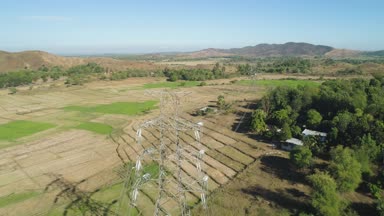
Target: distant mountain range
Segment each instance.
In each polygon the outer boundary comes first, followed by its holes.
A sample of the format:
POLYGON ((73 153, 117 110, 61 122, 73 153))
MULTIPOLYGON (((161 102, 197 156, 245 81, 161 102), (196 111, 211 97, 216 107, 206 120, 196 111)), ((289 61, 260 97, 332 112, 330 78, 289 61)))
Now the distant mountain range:
POLYGON ((355 50, 339 49, 334 48, 329 46, 319 45, 315 45, 307 43, 301 43, 290 42, 283 44, 261 44, 254 46, 249 46, 241 48, 223 49, 216 49, 212 48, 206 49, 199 51, 186 54, 179 54, 181 55, 193 57, 209 57, 232 56, 259 57, 270 57, 293 56, 309 57, 314 56, 324 56, 332 58, 339 58, 354 57, 362 55, 379 56, 384 56, 384 51, 367 52, 355 50))
MULTIPOLYGON (((337 49, 329 46, 319 45, 315 45, 307 43, 301 43, 290 42, 283 44, 261 44, 254 46, 249 46, 241 48, 221 49, 210 48, 194 52, 182 53, 168 53, 148 54, 143 56, 152 56, 156 59, 162 57, 187 58, 227 57, 232 56, 255 57, 253 58, 264 57, 295 56, 305 57, 322 56, 332 58, 340 58, 364 56, 384 56, 384 50, 379 51, 367 52, 355 50, 337 49)), ((152 69, 158 67, 150 62, 141 62, 126 60, 120 60, 109 57, 64 57, 55 55, 41 51, 27 51, 15 53, 0 51, 0 72, 16 70, 27 68, 30 69, 37 69, 43 65, 48 66, 55 66, 70 67, 76 65, 92 62, 98 63, 102 66, 111 70, 125 70, 130 68, 152 69)))
POLYGON ((296 43, 290 42, 283 44, 261 44, 254 46, 249 46, 241 48, 223 49, 213 49, 213 51, 230 54, 230 55, 247 56, 258 57, 281 56, 310 56, 323 55, 328 52, 332 51, 334 48, 329 46, 317 45, 310 44, 306 43, 296 43))

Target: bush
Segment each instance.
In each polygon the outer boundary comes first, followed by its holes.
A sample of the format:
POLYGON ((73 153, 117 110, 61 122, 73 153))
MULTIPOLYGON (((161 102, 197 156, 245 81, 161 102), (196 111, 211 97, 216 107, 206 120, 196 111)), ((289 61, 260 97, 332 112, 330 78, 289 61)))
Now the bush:
POLYGON ((299 147, 295 147, 290 153, 290 159, 293 163, 293 164, 299 168, 304 168, 309 167, 312 163, 312 154, 311 150, 307 147, 306 146, 303 146, 299 147))
POLYGON ((198 85, 201 86, 206 86, 208 84, 206 82, 202 82, 198 85))

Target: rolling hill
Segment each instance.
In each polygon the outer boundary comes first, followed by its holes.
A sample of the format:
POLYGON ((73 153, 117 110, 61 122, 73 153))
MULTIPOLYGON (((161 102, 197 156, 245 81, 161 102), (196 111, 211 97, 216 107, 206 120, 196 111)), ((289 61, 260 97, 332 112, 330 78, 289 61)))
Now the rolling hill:
POLYGON ((154 64, 150 62, 144 62, 124 60, 120 60, 112 58, 104 57, 65 57, 56 55, 41 51, 30 51, 18 52, 14 53, 10 52, 0 51, 0 73, 3 72, 13 71, 23 69, 37 69, 43 65, 48 66, 60 66, 64 68, 68 68, 74 66, 94 62, 111 71, 117 71, 131 69, 133 68, 138 69, 147 69, 149 70, 159 68, 159 66, 154 64))

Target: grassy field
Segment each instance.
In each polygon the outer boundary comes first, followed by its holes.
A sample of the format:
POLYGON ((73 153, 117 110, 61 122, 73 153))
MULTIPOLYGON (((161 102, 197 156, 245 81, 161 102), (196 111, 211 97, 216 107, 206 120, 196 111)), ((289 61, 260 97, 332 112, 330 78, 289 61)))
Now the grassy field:
POLYGON ((257 81, 249 80, 241 80, 237 82, 236 83, 236 84, 243 85, 254 85, 258 86, 275 87, 281 86, 296 87, 300 85, 308 85, 317 86, 321 85, 321 82, 317 81, 307 80, 255 80, 257 81))
POLYGON ((168 82, 152 83, 148 83, 143 85, 144 90, 145 89, 160 88, 171 88, 188 87, 192 87, 200 85, 201 82, 199 81, 185 81, 181 82, 168 82))
POLYGON ((14 121, 1 125, 0 126, 0 140, 12 141, 13 140, 26 136, 42 131, 46 130, 55 126, 54 124, 38 122, 26 121, 14 121))
POLYGON ((91 131, 100 134, 110 134, 112 132, 113 128, 112 126, 106 124, 91 122, 86 122, 82 123, 75 128, 80 129, 91 131))
POLYGON ((40 193, 33 191, 31 192, 27 192, 23 193, 13 194, 3 197, 0 197, 0 208, 16 203, 21 202, 25 200, 30 199, 30 198, 38 196, 40 193))
POLYGON ((134 102, 118 102, 110 104, 93 106, 89 107, 83 106, 69 106, 63 108, 67 111, 92 112, 108 114, 113 114, 134 115, 140 114, 142 113, 149 110, 154 109, 157 102, 155 101, 147 101, 142 103, 134 102))

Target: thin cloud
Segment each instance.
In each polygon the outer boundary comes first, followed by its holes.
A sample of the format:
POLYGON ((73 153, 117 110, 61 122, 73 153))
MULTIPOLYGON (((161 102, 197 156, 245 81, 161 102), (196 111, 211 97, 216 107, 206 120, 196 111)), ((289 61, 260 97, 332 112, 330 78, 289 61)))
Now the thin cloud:
POLYGON ((24 20, 28 20, 45 21, 68 21, 73 19, 71 17, 63 16, 23 16, 20 18, 24 20))

